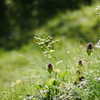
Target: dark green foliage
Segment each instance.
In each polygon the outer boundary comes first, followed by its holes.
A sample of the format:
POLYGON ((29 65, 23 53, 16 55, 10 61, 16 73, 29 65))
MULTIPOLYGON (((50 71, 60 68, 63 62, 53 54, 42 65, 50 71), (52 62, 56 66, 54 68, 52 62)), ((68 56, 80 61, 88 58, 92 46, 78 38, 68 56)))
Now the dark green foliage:
POLYGON ((91 4, 93 0, 62 0, 64 1, 56 0, 0 0, 0 46, 5 48, 8 49, 17 48, 21 46, 26 43, 28 43, 29 39, 32 37, 29 32, 30 31, 37 28, 38 27, 44 24, 49 19, 55 16, 59 11, 63 11, 67 9, 71 9, 72 10, 80 8, 81 4, 88 5, 90 5, 91 4))

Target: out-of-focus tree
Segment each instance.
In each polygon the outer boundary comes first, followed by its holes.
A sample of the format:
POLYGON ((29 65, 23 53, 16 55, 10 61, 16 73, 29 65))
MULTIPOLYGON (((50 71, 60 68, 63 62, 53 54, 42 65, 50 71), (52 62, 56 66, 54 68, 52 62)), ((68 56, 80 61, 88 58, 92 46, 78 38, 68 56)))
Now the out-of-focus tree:
POLYGON ((5 43, 9 40, 7 39, 11 37, 9 37, 10 31, 10 26, 9 19, 7 13, 7 9, 8 11, 6 4, 5 5, 5 0, 0 0, 0 45, 3 46, 7 44, 5 43))
POLYGON ((38 12, 38 16, 37 14, 38 18, 39 20, 40 18, 39 23, 41 24, 47 19, 55 15, 57 12, 62 11, 66 9, 73 10, 80 8, 80 7, 83 3, 85 5, 90 5, 92 2, 92 0, 61 0, 63 1, 59 0, 37 0, 38 12))
POLYGON ((36 28, 42 25, 49 19, 59 12, 59 11, 63 11, 67 9, 73 10, 76 9, 80 8, 81 4, 89 5, 91 4, 93 0, 60 0, 0 0, 0 46, 5 48, 10 49, 16 46, 21 46, 23 44, 28 42, 28 38, 30 38, 30 35, 28 34, 27 33, 31 30, 36 28))

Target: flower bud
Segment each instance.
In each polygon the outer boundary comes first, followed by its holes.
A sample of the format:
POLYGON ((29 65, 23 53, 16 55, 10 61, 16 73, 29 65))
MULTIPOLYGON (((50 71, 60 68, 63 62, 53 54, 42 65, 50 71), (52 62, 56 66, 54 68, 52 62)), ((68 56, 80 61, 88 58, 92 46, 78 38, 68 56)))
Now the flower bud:
POLYGON ((47 66, 47 70, 50 74, 53 70, 53 66, 50 62, 47 66))
POLYGON ((93 44, 92 43, 88 43, 87 45, 87 49, 92 50, 93 48, 93 44))
POLYGON ((92 50, 93 48, 93 44, 92 43, 88 43, 87 46, 87 52, 88 56, 91 55, 92 50))
POLYGON ((78 61, 78 65, 81 66, 83 65, 83 61, 81 59, 78 61))

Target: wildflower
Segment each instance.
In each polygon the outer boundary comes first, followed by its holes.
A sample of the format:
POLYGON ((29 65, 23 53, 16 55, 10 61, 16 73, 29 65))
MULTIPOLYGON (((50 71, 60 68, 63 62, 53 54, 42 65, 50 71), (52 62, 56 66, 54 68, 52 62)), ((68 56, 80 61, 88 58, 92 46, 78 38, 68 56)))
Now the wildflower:
POLYGON ((17 83, 13 82, 11 84, 12 87, 16 85, 15 84, 17 83))
POLYGON ((81 66, 83 65, 83 61, 81 59, 78 61, 78 65, 81 66))
POLYGON ((97 79, 99 81, 100 81, 100 77, 96 78, 94 79, 97 79))
POLYGON ((96 48, 100 48, 100 39, 95 46, 96 48))
POLYGON ((50 62, 47 66, 48 68, 52 68, 53 66, 50 62))
POLYGON ((67 54, 70 54, 70 51, 67 51, 67 54))
POLYGON ((58 73, 60 72, 60 69, 54 69, 55 72, 58 73))
POLYGON ((79 48, 83 48, 82 44, 81 46, 80 44, 79 48))
POLYGON ((92 50, 93 48, 93 44, 92 43, 88 43, 87 46, 87 52, 88 56, 91 55, 92 50))
POLYGON ((22 83, 20 82, 22 81, 18 79, 16 82, 18 84, 22 83))
POLYGON ((89 50, 93 49, 93 44, 92 43, 88 43, 87 45, 87 49, 91 49, 89 50))
POLYGON ((50 74, 53 70, 53 64, 49 63, 47 66, 47 70, 50 74))
POLYGON ((97 17, 100 15, 100 6, 97 6, 95 9, 97 17))
POLYGON ((100 10, 100 6, 96 6, 95 10, 97 11, 100 10))

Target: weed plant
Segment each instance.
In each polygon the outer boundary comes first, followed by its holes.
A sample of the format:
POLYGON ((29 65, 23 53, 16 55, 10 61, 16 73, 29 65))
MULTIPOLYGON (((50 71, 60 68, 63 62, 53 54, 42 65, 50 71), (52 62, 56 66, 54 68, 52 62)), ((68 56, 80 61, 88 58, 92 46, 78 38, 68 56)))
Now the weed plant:
MULTIPOLYGON (((70 51, 67 52, 66 55, 65 59, 60 60, 59 57, 56 56, 59 61, 56 63, 48 63, 46 67, 46 72, 47 70, 49 74, 48 79, 41 84, 37 85, 38 84, 34 84, 34 85, 38 91, 37 92, 35 96, 36 99, 45 100, 92 100, 99 99, 99 83, 98 78, 100 77, 99 74, 99 69, 100 71, 98 64, 99 64, 98 62, 99 58, 97 49, 95 50, 92 43, 88 43, 86 48, 85 49, 81 46, 80 45, 77 51, 76 49, 77 53, 74 58, 70 51), (60 67, 59 65, 60 63, 60 67)), ((41 40, 41 41, 37 42, 38 43, 42 41, 43 40, 41 39, 43 38, 39 39, 35 37, 37 40, 41 40)), ((99 46, 99 43, 97 43, 96 48, 98 44, 99 46)), ((54 57, 55 59, 55 55, 53 55, 54 57)), ((49 51, 52 49, 50 47, 50 50, 49 51)), ((51 51, 50 54, 48 55, 51 55, 51 51)), ((44 37, 43 39, 45 40, 44 37)), ((53 46, 49 46, 51 47, 53 46)))
POLYGON ((94 45, 91 43, 90 43, 83 45, 79 45, 75 47, 72 43, 72 45, 74 50, 67 50, 67 48, 63 49, 60 51, 57 49, 56 51, 54 45, 59 41, 57 40, 53 40, 53 38, 52 37, 47 35, 48 34, 44 34, 43 37, 36 35, 35 38, 37 42, 37 43, 43 51, 43 55, 41 53, 40 58, 42 59, 38 59, 34 61, 33 60, 34 71, 33 69, 31 74, 30 74, 27 82, 22 80, 17 80, 16 82, 12 82, 10 89, 8 87, 5 91, 1 92, 0 97, 1 100, 99 100, 100 96, 100 55, 99 53, 100 41, 95 45, 94 45))

